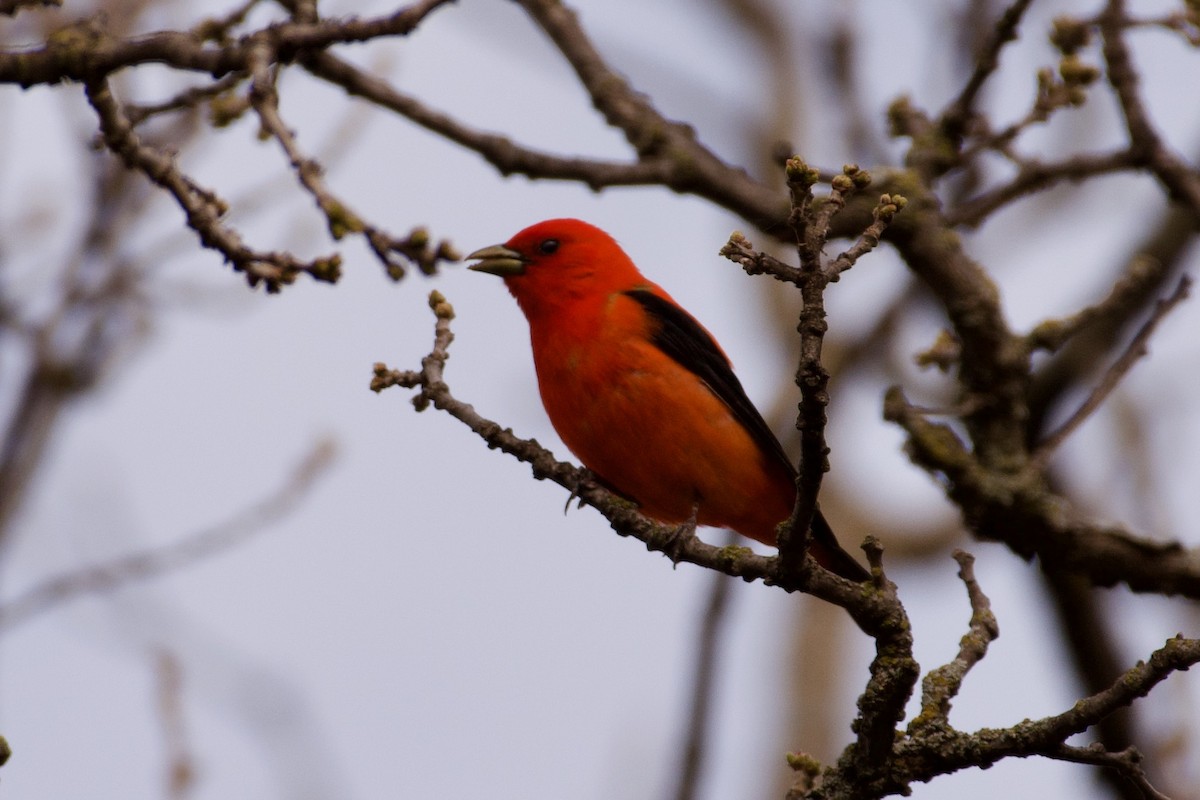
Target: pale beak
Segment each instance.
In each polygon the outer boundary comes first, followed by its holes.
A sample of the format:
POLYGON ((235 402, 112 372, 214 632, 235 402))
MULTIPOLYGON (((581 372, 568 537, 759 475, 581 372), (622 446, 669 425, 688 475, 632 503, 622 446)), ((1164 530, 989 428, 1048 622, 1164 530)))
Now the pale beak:
POLYGON ((524 273, 526 268, 526 259, 519 253, 502 245, 494 245, 477 250, 466 256, 466 260, 479 260, 479 263, 467 266, 470 270, 488 273, 504 277, 520 275, 524 273))

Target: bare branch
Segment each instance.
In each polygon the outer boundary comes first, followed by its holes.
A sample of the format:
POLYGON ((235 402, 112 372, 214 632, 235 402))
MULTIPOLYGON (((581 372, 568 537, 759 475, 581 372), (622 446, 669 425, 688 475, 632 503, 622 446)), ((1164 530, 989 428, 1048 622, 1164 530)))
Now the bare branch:
POLYGON ((1016 725, 1018 736, 1027 731, 1034 734, 1031 739, 1045 743, 1035 749, 1055 747, 1070 736, 1086 730, 1117 709, 1127 706, 1135 700, 1148 694, 1152 688, 1175 672, 1185 670, 1200 661, 1200 640, 1185 638, 1180 635, 1169 640, 1145 662, 1141 662, 1127 671, 1108 689, 1076 702, 1072 708, 1058 715, 1035 722, 1016 725))
MULTIPOLYGON (((728 576, 715 572, 710 578, 707 600, 704 606, 697 640, 689 698, 689 712, 678 780, 673 796, 675 800, 692 800, 697 797, 706 760, 712 725, 711 710, 718 684, 722 637, 731 595, 732 584, 728 576)), ((726 544, 734 545, 734 536, 728 533, 726 544)))
MULTIPOLYGON (((522 439, 498 424, 479 415, 472 406, 454 397, 444 379, 443 372, 453 334, 449 325, 454 316, 453 307, 436 291, 430 294, 430 305, 436 316, 434 347, 422 361, 420 371, 395 371, 380 363, 375 365, 370 388, 377 393, 393 385, 420 389, 412 403, 419 412, 432 406, 446 412, 466 425, 486 442, 489 448, 501 450, 530 465, 536 480, 549 479, 565 488, 581 501, 595 508, 605 516, 618 534, 639 539, 651 550, 664 553, 678 545, 673 527, 657 523, 639 514, 633 505, 591 481, 587 472, 571 464, 559 461, 536 441, 522 439)), ((693 563, 748 580, 765 580, 775 577, 775 559, 757 555, 745 547, 713 547, 693 537, 672 553, 678 560, 693 563)))
POLYGON ((236 271, 243 272, 252 287, 262 282, 269 292, 276 292, 305 272, 318 281, 335 282, 340 275, 340 257, 336 255, 304 263, 285 251, 259 252, 247 247, 236 232, 220 221, 226 210, 224 202, 209 190, 200 187, 178 169, 170 155, 143 144, 105 80, 88 81, 86 88, 89 102, 96 111, 105 143, 129 168, 138 171, 171 194, 186 214, 188 226, 196 232, 202 245, 220 252, 236 271))
POLYGON ((1024 400, 1030 379, 1029 353, 1025 341, 1012 332, 1005 315, 999 291, 984 267, 969 255, 960 237, 944 235, 949 224, 941 213, 939 199, 914 185, 919 194, 905 193, 908 204, 888 229, 888 236, 910 268, 944 308, 961 349, 957 377, 963 404, 971 410, 962 417, 975 449, 974 458, 985 465, 1006 471, 1022 461, 1026 445, 1023 423, 1025 416, 1024 400))
POLYGON ((1124 316, 1135 303, 1164 278, 1167 265, 1153 257, 1140 255, 1133 258, 1127 269, 1113 285, 1108 295, 1098 303, 1084 308, 1064 320, 1050 320, 1038 324, 1030 333, 1028 338, 1031 347, 1056 352, 1081 331, 1090 326, 1124 316))
POLYGON ((594 190, 615 186, 654 185, 667 182, 670 175, 667 163, 661 160, 643 160, 631 163, 622 163, 596 159, 560 156, 524 147, 503 136, 473 129, 401 92, 382 79, 372 75, 326 51, 303 58, 302 64, 312 74, 340 87, 351 95, 359 97, 399 114, 430 131, 481 155, 503 175, 521 174, 531 178, 580 181, 594 190))
POLYGON ((948 225, 974 227, 980 224, 996 211, 1025 196, 1059 186, 1066 182, 1079 182, 1087 179, 1129 170, 1138 164, 1138 157, 1129 148, 1105 154, 1077 154, 1061 162, 1047 163, 1032 159, 1022 159, 1016 176, 1008 182, 968 199, 946 211, 946 220, 948 225))
POLYGON ((1031 457, 1031 463, 1036 467, 1043 466, 1057 448, 1089 417, 1099 408, 1128 372, 1148 351, 1148 343, 1158 325, 1174 307, 1187 298, 1191 282, 1190 278, 1183 276, 1172 294, 1157 303, 1151 315, 1085 400, 1068 419, 1038 445, 1031 457))
POLYGON ((930 671, 922 682, 922 712, 909 726, 909 735, 917 735, 925 725, 947 726, 952 699, 957 695, 968 672, 986 656, 990 643, 999 637, 999 626, 990 606, 990 602, 976 580, 973 569, 975 556, 957 549, 954 556, 960 567, 959 576, 966 586, 972 612, 968 631, 961 639, 958 654, 952 662, 930 671))
POLYGON ((0 0, 0 16, 14 16, 23 9, 38 7, 61 7, 63 0, 0 0))
POLYGON ((945 478, 947 494, 960 508, 979 536, 1004 542, 1027 559, 1035 554, 1050 567, 1085 574, 1094 585, 1109 586, 1121 581, 1135 591, 1200 598, 1200 549, 1186 549, 1177 542, 1160 542, 1138 537, 1122 529, 1085 522, 1072 512, 1065 499, 1049 491, 1040 472, 1032 469, 1006 474, 987 470, 950 426, 933 423, 908 402, 899 388, 892 388, 885 398, 884 417, 901 425, 910 436, 905 447, 913 461, 945 478))
POLYGON ((800 272, 797 268, 778 259, 763 251, 756 251, 752 243, 738 230, 730 235, 726 244, 722 246, 719 254, 740 265, 748 275, 767 274, 782 282, 798 284, 800 280, 800 272))
POLYGON ((275 85, 276 77, 271 66, 276 57, 265 40, 260 40, 249 50, 248 67, 252 79, 250 101, 266 132, 279 143, 302 186, 312 197, 326 218, 331 238, 339 240, 348 233, 362 233, 376 256, 383 264, 389 276, 398 281, 406 273, 405 265, 393 257, 394 252, 404 254, 426 274, 432 274, 441 260, 457 260, 459 254, 444 240, 433 247, 427 234, 422 230, 415 231, 405 239, 395 237, 365 220, 342 199, 335 196, 323 179, 324 169, 316 160, 307 156, 301 151, 294 134, 280 115, 275 85))
POLYGON ((971 767, 987 767, 1005 758, 1033 755, 1060 757, 1071 752, 1063 749, 1066 739, 1090 728, 1115 711, 1146 695, 1158 684, 1175 672, 1186 670, 1200 661, 1200 640, 1178 637, 1169 640, 1149 658, 1124 673, 1110 688, 1078 701, 1068 710, 1060 714, 1036 720, 1025 720, 1007 728, 983 729, 969 734, 955 731, 946 726, 928 726, 917 734, 898 742, 894 786, 905 786, 914 781, 927 781, 934 777, 971 767))
POLYGON ((977 98, 985 83, 998 70, 1000 54, 1004 46, 1017 38, 1017 29, 1032 0, 1016 0, 1006 10, 991 32, 991 36, 977 58, 974 70, 959 94, 941 115, 940 125, 945 135, 952 140, 960 140, 974 115, 977 98))
POLYGON ((1143 102, 1140 87, 1141 80, 1124 37, 1125 31, 1131 22, 1126 13, 1124 0, 1109 0, 1097 21, 1103 38, 1103 51, 1109 81, 1118 99, 1130 138, 1131 147, 1151 170, 1174 199, 1188 206, 1194 219, 1200 222, 1200 174, 1165 143, 1153 124, 1143 102))
POLYGON ((596 49, 570 9, 556 0, 518 0, 520 4, 550 38, 569 63, 597 109, 610 125, 620 130, 641 160, 659 160, 668 174, 662 184, 674 190, 707 198, 724 207, 734 209, 759 227, 770 228, 786 213, 772 190, 751 178, 743 169, 730 166, 699 142, 693 129, 688 125, 667 119, 656 110, 646 96, 634 90, 623 77, 609 66, 596 49))
POLYGON ((232 90, 246 78, 242 73, 230 73, 208 84, 189 88, 180 92, 172 97, 157 103, 149 104, 128 104, 124 109, 131 125, 135 128, 150 118, 175 111, 197 108, 203 101, 210 100, 232 90))
POLYGON ((876 248, 879 244, 881 238, 897 212, 904 208, 907 203, 906 198, 901 195, 883 194, 872 211, 872 222, 862 232, 852 246, 837 256, 826 268, 832 282, 837 280, 840 274, 853 267, 859 259, 876 248))
POLYGON ((66 81, 96 84, 121 69, 152 63, 166 64, 178 70, 202 72, 218 78, 230 73, 247 71, 252 50, 265 38, 283 62, 292 61, 305 52, 318 50, 335 44, 362 42, 384 37, 409 35, 432 12, 451 0, 422 0, 386 16, 364 19, 355 17, 308 22, 287 22, 274 25, 236 40, 215 46, 194 32, 165 31, 129 38, 119 38, 106 31, 101 20, 91 18, 66 27, 47 39, 43 46, 24 51, 0 52, 0 83, 14 83, 26 88, 40 84, 54 84, 66 81))
POLYGON ((316 480, 324 474, 332 463, 334 448, 330 440, 320 442, 306 455, 280 488, 270 496, 225 522, 193 534, 176 542, 50 579, 35 586, 0 606, 0 632, 8 631, 40 613, 83 595, 108 591, 135 581, 146 580, 181 569, 197 561, 233 547, 264 530, 267 525, 284 517, 308 495, 316 480))
POLYGON ((1119 752, 1109 752, 1099 743, 1085 747, 1075 747, 1064 744, 1041 753, 1051 759, 1104 767, 1114 770, 1122 778, 1132 782, 1143 800, 1172 800, 1153 787, 1143 769, 1143 755, 1135 748, 1131 747, 1119 752))
POLYGON ((164 649, 156 653, 157 709, 162 728, 166 754, 166 797, 170 800, 186 800, 196 782, 196 766, 188 744, 184 721, 182 666, 176 655, 168 650, 164 649))

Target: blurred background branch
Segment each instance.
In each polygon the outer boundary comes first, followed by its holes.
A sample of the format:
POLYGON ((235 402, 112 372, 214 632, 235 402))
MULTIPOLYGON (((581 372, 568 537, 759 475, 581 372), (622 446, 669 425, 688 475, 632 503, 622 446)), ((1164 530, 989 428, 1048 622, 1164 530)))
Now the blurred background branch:
MULTIPOLYGON (((50 95, 60 106, 46 160, 73 155, 68 181, 46 206, 9 196, 0 218, 0 567, 32 537, 39 487, 70 454, 70 422, 102 404, 133 355, 151 347, 165 313, 163 263, 205 249, 254 285, 310 311, 286 338, 288 355, 312 357, 319 334, 312 283, 335 284, 340 298, 372 279, 363 260, 394 282, 411 272, 453 283, 454 237, 563 206, 597 211, 655 197, 655 212, 626 219, 631 245, 666 240, 714 254, 736 225, 763 249, 742 254, 785 275, 794 264, 782 165, 799 153, 825 182, 871 171, 869 190, 813 194, 821 238, 809 260, 855 248, 816 306, 770 280, 722 310, 745 309, 753 356, 770 365, 769 416, 781 432, 797 422, 798 323, 827 304, 830 329, 804 363, 829 374, 829 428, 809 414, 799 427, 832 446, 820 504, 847 546, 877 535, 901 597, 947 569, 949 551, 968 537, 1004 545, 978 555, 1041 585, 1058 626, 1048 647, 1070 665, 1073 698, 1110 696, 1123 678, 1148 689, 1167 672, 1135 676, 1128 666, 1196 617, 1176 596, 1200 597, 1200 552, 1190 518, 1197 394, 1190 368, 1145 390, 1146 351, 1179 352, 1178 330, 1196 324, 1186 294, 1200 222, 1200 172, 1192 156, 1200 136, 1176 77, 1195 67, 1200 15, 1194 2, 1166 10, 1115 0, 1087 13, 1060 4, 969 0, 891 12, 853 3, 798 5, 775 0, 716 0, 687 19, 712 35, 671 69, 672 34, 638 38, 680 10, 640 23, 642 9, 534 0, 492 5, 427 0, 381 10, 302 1, 253 0, 203 12, 166 0, 109 0, 71 8, 0 1, 0 96, 8 129, 51 124, 20 112, 50 95), (871 215, 883 195, 909 199, 875 251, 871 215), (470 103, 426 80, 431 74, 489 87, 470 103), (691 202, 713 216, 684 235, 672 217, 691 202), (463 55, 443 62, 440 47, 463 29, 475 37, 463 55), (1131 627, 1151 601, 1171 631, 1131 627), (229 154, 259 140, 274 145, 275 160, 229 154), (491 181, 506 199, 481 208, 468 199, 491 181), (903 445, 917 468, 878 467, 903 445), (364 178, 343 178, 357 158, 370 163, 364 178)), ((880 748, 904 693, 864 694, 890 707, 859 709, 866 726, 851 743, 842 707, 862 683, 863 650, 830 608, 792 602, 775 612, 792 639, 772 699, 786 709, 758 728, 780 727, 760 768, 778 797, 794 785, 781 753, 804 750, 826 764, 830 786, 880 793, 923 773, 900 763, 923 747, 916 732, 886 755, 880 748)), ((1098 705, 1084 726, 1102 750, 1039 739, 1025 750, 995 745, 986 758, 1029 753, 1099 767, 1111 797, 1190 796, 1197 743, 1196 719, 1151 699, 1098 705), (1155 736, 1171 718, 1179 736, 1155 736)), ((680 545, 541 446, 453 397, 441 379, 446 341, 433 371, 377 372, 377 381, 419 388, 418 402, 446 408, 488 440, 602 509, 614 527, 682 560, 835 598, 840 592, 782 574, 775 559, 691 539, 680 545)), ((0 615, 4 631, 69 598, 189 567, 206 555, 242 542, 305 495, 327 456, 319 447, 280 491, 224 524, 126 558, 82 559, 59 577, 6 596, 0 615)), ((685 767, 670 776, 679 797, 702 797, 722 746, 721 684, 696 679, 685 767)), ((190 770, 197 742, 182 740, 178 680, 190 667, 172 652, 159 663, 160 710, 178 798, 203 791, 190 770)), ((738 622, 723 620, 724 595, 712 590, 690 670, 705 677, 738 642, 738 622)), ((881 630, 874 679, 901 688, 912 675, 886 675, 879 658, 915 667, 918 645, 881 630)), ((362 495, 410 506, 425 500, 411 478, 362 495)), ((407 358, 425 349, 424 317, 408 306, 391 316, 417 319, 402 337, 407 358)), ((448 489, 462 482, 431 467, 441 441, 410 461, 448 489)), ((213 386, 199 402, 220 407, 229 387, 213 386)), ((280 408, 299 398, 262 379, 280 408)), ((693 292, 705 284, 695 267, 677 280, 693 292)), ((498 400, 494 379, 486 392, 468 383, 463 395, 498 400)), ((997 608, 1006 631, 1020 626, 1019 612, 997 608)), ((304 394, 321 395, 326 371, 306 381, 304 394)), ((194 453, 163 446, 171 460, 188 461, 194 453)), ((250 446, 230 436, 228 452, 245 455, 250 446)))

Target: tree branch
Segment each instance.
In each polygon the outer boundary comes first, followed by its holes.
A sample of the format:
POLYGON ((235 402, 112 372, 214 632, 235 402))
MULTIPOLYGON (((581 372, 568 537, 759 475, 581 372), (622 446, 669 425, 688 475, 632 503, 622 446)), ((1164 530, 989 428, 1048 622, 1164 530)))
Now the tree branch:
POLYGON ((1103 40, 1103 51, 1109 81, 1115 93, 1125 119, 1131 147, 1151 170, 1173 199, 1188 206, 1194 221, 1200 222, 1200 173, 1194 170, 1163 141, 1152 122, 1142 100, 1140 85, 1140 78, 1125 40, 1125 31, 1131 22, 1126 14, 1124 0, 1109 0, 1097 21, 1103 40))
POLYGON ((1004 542, 1027 559, 1035 553, 1049 567, 1085 574, 1093 585, 1110 586, 1121 581, 1135 591, 1200 598, 1200 549, 1185 549, 1177 542, 1158 542, 1135 536, 1120 528, 1106 527, 1082 521, 1064 499, 1049 491, 1037 469, 1006 473, 985 469, 950 427, 930 422, 921 411, 910 405, 899 388, 892 388, 885 397, 885 418, 900 425, 909 435, 906 449, 912 461, 945 478, 946 493, 980 536, 1004 542))
POLYGON ((48 38, 41 47, 15 52, 0 52, 0 83, 14 83, 26 88, 40 84, 50 85, 68 81, 95 83, 122 69, 149 64, 165 64, 179 70, 203 72, 219 78, 231 73, 248 71, 252 51, 265 40, 278 55, 281 62, 290 62, 305 52, 318 50, 337 44, 363 42, 385 37, 409 35, 430 13, 452 0, 423 0, 387 16, 363 19, 353 17, 312 22, 280 22, 234 40, 215 45, 192 32, 164 31, 127 38, 115 37, 104 29, 102 19, 92 18, 66 26, 48 38))
POLYGON ((513 432, 479 415, 473 407, 452 396, 443 374, 453 336, 450 326, 455 311, 438 291, 430 294, 430 306, 436 318, 433 348, 417 370, 393 370, 378 362, 370 386, 376 393, 394 385, 419 390, 412 402, 419 412, 433 406, 464 423, 491 447, 531 465, 535 479, 550 479, 604 515, 617 534, 637 538, 650 550, 667 554, 675 561, 691 563, 749 581, 759 580, 789 591, 803 591, 844 608, 864 632, 876 639, 876 656, 871 665, 871 677, 859 701, 860 714, 854 726, 859 738, 833 772, 853 787, 865 785, 885 771, 891 755, 895 723, 904 717, 904 708, 920 671, 912 657, 912 632, 894 586, 882 570, 882 549, 874 540, 866 547, 874 579, 872 591, 863 593, 861 587, 824 570, 802 570, 796 574, 781 568, 779 557, 765 557, 739 546, 714 547, 690 535, 681 539, 676 528, 659 524, 641 515, 634 506, 588 480, 586 471, 558 460, 535 441, 517 438, 513 432))
MULTIPOLYGON (((721 643, 731 595, 732 584, 728 576, 715 572, 709 579, 711 581, 701 619, 701 625, 697 640, 688 706, 689 712, 681 755, 678 781, 673 796, 675 800, 692 800, 698 796, 712 731, 712 704, 719 684, 717 678, 721 655, 721 643)), ((727 534, 729 546, 733 544, 733 534, 727 534)))
POLYGON ((88 81, 85 86, 88 101, 97 113, 104 142, 129 168, 139 172, 170 193, 185 212, 188 226, 196 232, 203 246, 220 252, 236 271, 243 272, 252 287, 262 283, 269 292, 276 292, 305 272, 318 281, 335 282, 340 274, 341 259, 337 254, 305 263, 285 251, 259 252, 246 246, 239 235, 220 221, 227 209, 224 202, 211 191, 199 186, 179 170, 170 155, 143 144, 104 79, 88 81))
POLYGON ((961 550, 956 550, 954 556, 960 567, 959 576, 966 587, 972 612, 968 632, 961 638, 958 655, 952 662, 930 671, 922 682, 921 714, 909 725, 909 735, 917 735, 926 725, 947 726, 952 699, 957 695, 968 672, 986 656, 990 643, 999 637, 999 626, 990 606, 990 601, 979 586, 973 571, 974 556, 961 550))
POLYGON ((1016 0, 1007 9, 993 28, 986 44, 977 57, 975 68, 960 93, 941 114, 940 127, 944 135, 952 141, 960 141, 974 115, 977 98, 987 80, 995 73, 999 66, 1000 54, 1004 46, 1017 39, 1017 30, 1032 0, 1016 0))
POLYGON ((280 116, 272 66, 277 57, 265 40, 251 48, 248 64, 251 80, 250 102, 261 122, 263 130, 279 143, 303 188, 308 192, 326 218, 331 238, 339 240, 348 233, 361 233, 393 281, 405 276, 406 266, 392 255, 398 253, 403 255, 427 275, 433 274, 441 260, 456 261, 460 256, 448 242, 443 241, 432 247, 428 233, 421 229, 414 230, 406 239, 397 238, 367 221, 330 190, 323 178, 324 170, 320 163, 302 153, 295 136, 280 116))
POLYGON ((1187 298, 1192 280, 1185 275, 1180 280, 1172 294, 1157 303, 1151 315, 1120 355, 1110 366, 1100 381, 1076 411, 1054 431, 1045 437, 1031 455, 1031 466, 1041 468, 1061 444, 1088 418, 1095 412, 1137 362, 1147 354, 1149 341, 1159 324, 1171 310, 1187 298))
POLYGON ((183 568, 197 561, 233 547, 260 532, 269 524, 283 517, 308 495, 315 482, 325 474, 333 459, 334 447, 330 440, 320 442, 305 456, 280 488, 258 503, 225 522, 190 535, 179 541, 53 578, 38 584, 0 606, 0 633, 6 632, 47 610, 83 595, 109 591, 136 581, 151 579, 183 568))

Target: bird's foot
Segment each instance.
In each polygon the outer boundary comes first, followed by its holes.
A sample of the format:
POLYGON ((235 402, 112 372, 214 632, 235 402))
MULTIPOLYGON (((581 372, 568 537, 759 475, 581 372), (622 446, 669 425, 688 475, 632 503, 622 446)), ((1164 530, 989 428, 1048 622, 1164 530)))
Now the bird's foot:
POLYGON ((582 509, 587 502, 581 496, 582 492, 595 487, 603 487, 597 476, 585 467, 579 467, 579 478, 574 488, 572 488, 564 506, 564 516, 569 512, 572 502, 577 501, 576 509, 582 509))
POLYGON ((663 547, 662 552, 677 566, 685 554, 688 546, 695 538, 695 533, 697 525, 698 504, 694 504, 690 517, 682 523, 670 529, 663 547))

